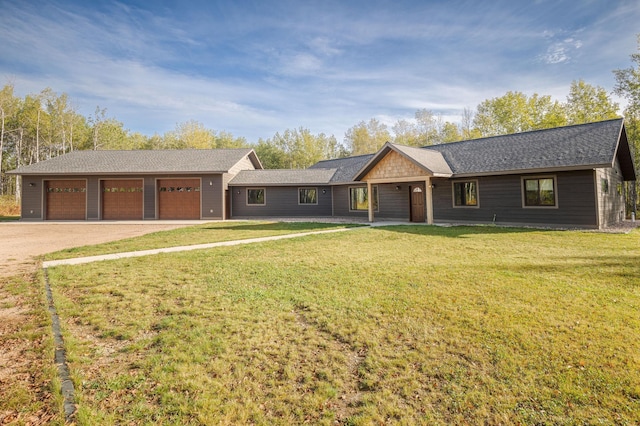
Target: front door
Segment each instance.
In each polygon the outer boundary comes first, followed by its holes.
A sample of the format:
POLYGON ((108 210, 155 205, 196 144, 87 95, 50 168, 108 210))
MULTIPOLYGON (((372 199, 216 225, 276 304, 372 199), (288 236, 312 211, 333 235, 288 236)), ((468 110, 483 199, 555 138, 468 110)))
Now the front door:
POLYGON ((424 193, 422 187, 418 186, 410 187, 411 195, 411 222, 425 222, 425 206, 424 193))

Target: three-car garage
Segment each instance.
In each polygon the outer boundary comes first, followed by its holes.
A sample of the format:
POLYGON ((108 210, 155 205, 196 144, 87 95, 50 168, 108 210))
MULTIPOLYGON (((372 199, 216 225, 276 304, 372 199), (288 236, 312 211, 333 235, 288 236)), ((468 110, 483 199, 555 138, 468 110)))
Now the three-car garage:
POLYGON ((21 218, 27 220, 217 220, 229 217, 227 198, 229 181, 242 170, 250 170, 263 168, 254 151, 248 148, 239 149, 99 151, 75 151, 50 159, 19 168, 8 173, 21 175, 22 184, 21 218))

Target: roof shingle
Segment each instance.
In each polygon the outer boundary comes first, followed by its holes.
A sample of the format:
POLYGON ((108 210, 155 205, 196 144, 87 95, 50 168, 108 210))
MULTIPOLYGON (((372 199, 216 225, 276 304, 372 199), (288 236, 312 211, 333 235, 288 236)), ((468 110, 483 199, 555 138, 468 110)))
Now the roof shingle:
POLYGON ((252 149, 177 150, 148 150, 114 151, 109 150, 97 151, 75 151, 48 160, 19 168, 9 173, 23 175, 48 174, 87 175, 98 174, 111 175, 122 174, 195 173, 208 172, 223 173, 228 171, 243 158, 252 153, 252 149))
POLYGON ((263 185, 277 186, 298 185, 325 185, 330 183, 336 169, 326 169, 283 170, 248 170, 239 172, 228 184, 232 186, 263 185))
POLYGON ((455 175, 471 175, 503 173, 525 171, 611 166, 614 160, 622 126, 622 118, 600 122, 541 130, 424 147, 425 150, 440 152, 455 175))

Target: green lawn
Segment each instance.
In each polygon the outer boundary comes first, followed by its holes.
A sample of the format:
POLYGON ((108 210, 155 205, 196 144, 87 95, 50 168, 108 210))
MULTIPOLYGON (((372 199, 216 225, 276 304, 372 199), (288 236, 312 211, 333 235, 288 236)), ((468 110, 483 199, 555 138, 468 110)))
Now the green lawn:
POLYGON ((286 223, 282 222, 268 222, 248 221, 246 222, 214 222, 201 225, 180 228, 168 231, 161 231, 134 238, 125 239, 97 245, 83 246, 64 250, 46 255, 46 260, 54 260, 151 249, 218 242, 280 235, 303 232, 309 232, 327 229, 347 228, 361 225, 333 223, 295 222, 286 223))
POLYGON ((49 269, 49 274, 65 334, 70 365, 79 403, 78 424, 330 424, 413 423, 437 424, 640 424, 640 231, 625 235, 478 227, 401 226, 357 229, 349 232, 282 241, 49 269))

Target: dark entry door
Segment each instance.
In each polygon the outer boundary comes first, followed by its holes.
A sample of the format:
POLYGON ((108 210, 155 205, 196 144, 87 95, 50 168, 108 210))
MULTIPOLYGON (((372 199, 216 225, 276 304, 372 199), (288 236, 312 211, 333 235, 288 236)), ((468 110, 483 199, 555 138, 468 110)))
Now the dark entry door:
POLYGON ((411 193, 411 222, 425 222, 425 205, 424 194, 423 189, 419 186, 410 187, 411 193))

